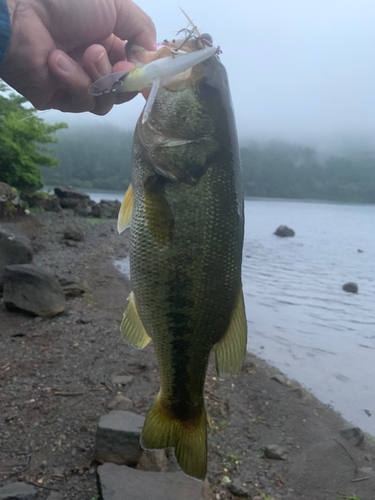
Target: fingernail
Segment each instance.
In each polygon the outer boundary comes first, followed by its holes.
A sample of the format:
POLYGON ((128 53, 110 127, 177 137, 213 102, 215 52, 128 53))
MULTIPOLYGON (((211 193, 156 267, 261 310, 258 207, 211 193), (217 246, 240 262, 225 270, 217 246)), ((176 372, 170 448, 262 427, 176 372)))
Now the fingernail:
POLYGON ((57 65, 60 69, 62 71, 66 73, 72 73, 76 71, 76 66, 74 62, 69 57, 64 54, 60 54, 57 59, 56 61, 57 65))
POLYGON ((112 73, 112 68, 108 59, 106 52, 104 52, 95 60, 94 64, 97 70, 102 76, 105 76, 112 73))

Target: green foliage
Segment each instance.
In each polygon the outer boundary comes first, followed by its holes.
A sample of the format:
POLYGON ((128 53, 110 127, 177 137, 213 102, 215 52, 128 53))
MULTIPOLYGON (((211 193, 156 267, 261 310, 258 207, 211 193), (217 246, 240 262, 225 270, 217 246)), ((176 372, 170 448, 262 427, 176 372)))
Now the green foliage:
POLYGON ((42 169, 44 182, 48 185, 70 185, 87 189, 95 188, 126 191, 131 179, 131 162, 133 134, 104 123, 100 126, 73 128, 64 133, 55 149, 57 155, 60 160, 60 166, 56 169, 42 169))
POLYGON ((43 145, 50 143, 57 143, 57 138, 52 136, 57 130, 68 127, 63 122, 52 125, 45 124, 43 120, 37 117, 35 109, 24 105, 27 101, 22 96, 10 93, 8 88, 0 82, 0 119, 0 181, 7 183, 21 192, 28 193, 43 188, 43 183, 39 166, 49 167, 58 165, 58 159, 49 155, 53 152, 43 145))

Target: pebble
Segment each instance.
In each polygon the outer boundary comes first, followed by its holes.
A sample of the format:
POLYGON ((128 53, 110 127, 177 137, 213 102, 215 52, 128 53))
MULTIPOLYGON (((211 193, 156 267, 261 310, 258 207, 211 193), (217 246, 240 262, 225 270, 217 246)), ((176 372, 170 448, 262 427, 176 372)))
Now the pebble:
POLYGON ((249 495, 249 490, 244 486, 242 480, 241 482, 240 478, 235 478, 229 486, 229 490, 236 496, 245 497, 249 495))
POLYGON ((278 445, 272 444, 274 445, 265 446, 264 451, 266 457, 271 459, 284 460, 286 459, 286 453, 287 453, 285 449, 278 445))
POLYGON ((133 380, 133 376, 129 375, 114 375, 112 378, 113 385, 114 384, 125 385, 129 383, 133 380))

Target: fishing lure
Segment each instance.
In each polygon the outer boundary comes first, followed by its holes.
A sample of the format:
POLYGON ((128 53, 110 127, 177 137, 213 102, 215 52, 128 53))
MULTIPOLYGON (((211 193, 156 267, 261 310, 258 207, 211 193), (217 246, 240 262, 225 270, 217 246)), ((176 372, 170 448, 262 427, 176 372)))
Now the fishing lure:
POLYGON ((116 92, 122 93, 129 92, 138 92, 151 87, 142 118, 142 123, 146 122, 160 86, 168 84, 172 78, 186 71, 216 54, 221 54, 220 48, 213 46, 211 36, 207 34, 201 35, 188 16, 183 12, 193 29, 183 29, 187 36, 182 40, 174 40, 169 43, 167 39, 161 44, 162 48, 154 53, 149 53, 139 46, 126 44, 126 58, 137 66, 133 69, 114 73, 104 76, 92 84, 89 90, 90 95, 99 96, 107 93, 116 92), (152 54, 153 60, 145 64, 141 63, 146 60, 148 54, 152 54))

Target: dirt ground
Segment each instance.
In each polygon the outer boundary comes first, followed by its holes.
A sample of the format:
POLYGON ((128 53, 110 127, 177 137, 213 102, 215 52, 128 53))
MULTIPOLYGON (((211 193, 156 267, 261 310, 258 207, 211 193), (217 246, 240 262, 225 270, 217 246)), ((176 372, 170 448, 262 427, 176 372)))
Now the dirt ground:
MULTIPOLYGON (((47 320, 5 310, 0 303, 0 487, 16 480, 37 486, 40 500, 46 499, 52 491, 59 491, 64 499, 99 500, 94 455, 95 431, 100 416, 108 412, 107 406, 117 393, 133 400, 134 412, 145 415, 158 390, 159 382, 156 360, 151 345, 143 351, 134 350, 124 342, 119 332, 119 325, 131 284, 112 264, 113 260, 127 255, 127 238, 117 236, 115 222, 76 217, 66 211, 60 214, 42 213, 37 216, 43 226, 43 233, 33 241, 35 265, 50 269, 61 276, 74 276, 86 284, 88 292, 81 297, 68 300, 65 313, 47 320), (75 246, 66 246, 61 235, 67 222, 73 222, 85 233, 85 238, 75 246), (113 386, 112 375, 132 375, 132 380, 125 386, 113 386)), ((234 378, 218 382, 211 362, 206 384, 206 397, 209 419, 209 450, 208 473, 213 499, 237 499, 230 489, 228 481, 239 477, 253 500, 375 500, 375 443, 369 436, 346 440, 338 432, 351 426, 294 382, 272 379, 279 372, 249 353, 242 368, 234 378), (284 461, 265 457, 264 447, 279 444, 284 450, 284 461)))

